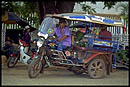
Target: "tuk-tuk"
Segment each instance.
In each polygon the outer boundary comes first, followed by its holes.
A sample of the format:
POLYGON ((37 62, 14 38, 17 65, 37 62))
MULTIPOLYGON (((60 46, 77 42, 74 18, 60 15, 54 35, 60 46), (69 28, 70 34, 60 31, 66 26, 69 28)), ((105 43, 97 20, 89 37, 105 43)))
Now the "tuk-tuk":
MULTIPOLYGON (((99 35, 96 33, 92 33, 97 30, 99 29, 96 29, 103 25, 108 26, 106 27, 114 26, 118 26, 122 27, 123 26, 121 22, 122 21, 109 19, 103 17, 85 14, 63 13, 65 14, 58 14, 52 15, 50 14, 46 15, 46 16, 41 25, 38 33, 39 39, 37 42, 38 49, 37 50, 37 54, 30 64, 28 70, 28 74, 30 78, 34 78, 38 76, 39 73, 43 72, 45 66, 48 65, 49 67, 54 66, 58 66, 65 67, 69 70, 76 74, 83 74, 83 73, 87 74, 92 78, 101 78, 105 76, 107 74, 109 76, 115 66, 111 66, 116 64, 116 60, 115 53, 117 52, 118 46, 118 42, 109 40, 98 39, 99 35), (53 29, 58 26, 59 19, 64 19, 67 21, 67 25, 70 27, 71 33, 72 46, 66 50, 62 51, 57 50, 55 42, 53 40, 53 29), (62 54, 62 58, 60 58, 56 55, 61 54, 62 54), (82 28, 80 29, 77 28, 82 28), (53 41, 51 42, 48 41, 53 41), (114 62, 113 60, 114 58, 114 62)), ((99 36, 101 37, 105 37, 106 36, 99 36)))

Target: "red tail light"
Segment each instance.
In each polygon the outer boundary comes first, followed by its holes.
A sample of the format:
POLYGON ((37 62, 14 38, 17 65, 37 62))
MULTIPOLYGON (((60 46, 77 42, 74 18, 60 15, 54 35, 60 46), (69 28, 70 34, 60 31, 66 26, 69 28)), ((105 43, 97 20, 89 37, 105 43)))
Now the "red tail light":
POLYGON ((12 56, 14 56, 14 54, 9 55, 12 56))

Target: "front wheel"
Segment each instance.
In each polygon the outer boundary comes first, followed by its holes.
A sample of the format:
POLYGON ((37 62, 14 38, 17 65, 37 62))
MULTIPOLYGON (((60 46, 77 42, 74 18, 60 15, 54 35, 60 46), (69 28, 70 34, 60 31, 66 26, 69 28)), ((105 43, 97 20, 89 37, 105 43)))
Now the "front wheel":
POLYGON ((8 60, 7 61, 7 67, 9 68, 13 68, 17 63, 20 56, 19 54, 16 56, 10 56, 8 60))
POLYGON ((103 59, 98 59, 96 58, 90 62, 88 66, 88 73, 90 77, 95 79, 102 78, 105 76, 105 70, 106 72, 105 63, 103 59))
POLYGON ((41 71, 43 67, 42 60, 41 62, 40 58, 36 58, 38 59, 33 59, 31 63, 29 65, 28 70, 28 74, 29 78, 34 78, 38 76, 41 71))

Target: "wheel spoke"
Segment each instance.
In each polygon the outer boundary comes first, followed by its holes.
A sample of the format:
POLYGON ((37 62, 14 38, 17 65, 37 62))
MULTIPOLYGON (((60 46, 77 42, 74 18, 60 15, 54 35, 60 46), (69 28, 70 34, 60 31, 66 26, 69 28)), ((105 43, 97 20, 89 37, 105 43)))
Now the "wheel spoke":
POLYGON ((103 63, 99 62, 97 68, 102 68, 102 64, 103 63))
POLYGON ((12 64, 13 65, 16 61, 17 59, 13 57, 12 58, 10 62, 10 64, 12 64))
POLYGON ((95 67, 99 66, 98 65, 98 61, 95 62, 95 67))
POLYGON ((95 62, 94 64, 93 62, 92 67, 94 67, 95 69, 96 65, 95 62))
POLYGON ((96 68, 95 64, 94 62, 91 66, 91 69, 90 69, 93 75, 94 73, 95 75, 96 68))
POLYGON ((101 64, 99 61, 98 61, 95 62, 96 68, 101 64))
POLYGON ((39 59, 34 59, 30 64, 29 68, 28 69, 28 74, 30 78, 34 78, 39 75, 40 72, 41 74, 42 66, 43 68, 41 60, 38 58, 39 59))
POLYGON ((103 73, 103 69, 98 69, 96 72, 97 76, 99 76, 100 77, 103 73))
POLYGON ((40 63, 38 63, 36 67, 36 70, 39 70, 40 68, 40 63))
POLYGON ((91 69, 91 74, 94 75, 96 75, 96 71, 94 70, 92 71, 91 69))
POLYGON ((96 68, 94 64, 92 64, 91 68, 94 69, 96 68))
POLYGON ((103 69, 101 66, 99 69, 98 67, 98 71, 101 71, 102 73, 103 69))
POLYGON ((33 65, 32 69, 33 67, 33 73, 36 74, 34 73, 39 72, 41 65, 39 62, 38 64, 36 63, 37 64, 33 65))

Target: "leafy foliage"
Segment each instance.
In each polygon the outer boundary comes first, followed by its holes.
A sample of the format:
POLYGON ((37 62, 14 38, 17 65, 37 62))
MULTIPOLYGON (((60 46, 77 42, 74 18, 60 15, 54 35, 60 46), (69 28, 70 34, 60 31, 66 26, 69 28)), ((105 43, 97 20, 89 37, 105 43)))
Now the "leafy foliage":
POLYGON ((122 59, 126 61, 128 60, 127 56, 126 55, 126 50, 118 50, 117 54, 116 52, 117 59, 122 60, 122 59))
MULTIPOLYGON (((95 8, 92 8, 91 6, 84 4, 81 3, 86 2, 86 1, 81 2, 83 1, 79 2, 79 0, 77 3, 81 4, 83 11, 88 12, 88 14, 91 14, 96 13, 95 8)), ((104 10, 107 6, 108 10, 112 8, 117 2, 110 1, 108 2, 109 1, 104 1, 104 8, 103 8, 104 10)), ((96 1, 91 1, 92 4, 96 4, 96 1)))
POLYGON ((122 15, 124 19, 124 20, 128 21, 128 14, 129 8, 129 4, 120 3, 120 5, 119 3, 116 7, 116 11, 117 10, 120 8, 121 8, 121 12, 120 15, 122 15))
MULTIPOLYGON (((42 11, 44 14, 43 8, 42 10, 41 8, 39 12, 41 12, 39 13, 38 14, 38 9, 36 5, 36 1, 30 1, 32 2, 26 1, 2 1, 1 4, 2 10, 7 10, 5 11, 13 12, 20 16, 23 16, 25 19, 28 18, 28 21, 33 20, 33 23, 37 25, 38 28, 38 26, 40 21, 39 19, 41 18, 38 18, 40 14, 42 11), (33 18, 32 16, 33 14, 33 18)), ((92 8, 91 6, 84 4, 81 3, 83 2, 87 2, 85 1, 74 1, 81 4, 82 6, 83 11, 88 12, 88 14, 91 14, 96 13, 95 8, 92 8)), ((104 8, 108 7, 108 9, 112 8, 115 4, 117 2, 109 1, 111 2, 105 1, 104 2, 104 6, 105 4, 104 8)), ((96 4, 96 1, 91 1, 91 3, 96 4)), ((70 6, 69 9, 73 9, 73 6, 70 6)), ((64 8, 64 5, 62 10, 64 10, 67 8, 64 8)), ((42 6, 40 7, 44 7, 46 6, 42 6)), ((41 1, 42 2, 38 4, 40 4, 43 2, 41 1)), ((47 7, 49 7, 48 4, 47 7)))
POLYGON ((108 8, 108 10, 112 8, 113 8, 113 6, 118 2, 111 1, 107 2, 109 1, 104 1, 104 8, 103 8, 104 10, 107 6, 108 8))
POLYGON ((93 8, 90 6, 85 4, 81 4, 82 6, 83 11, 88 12, 86 13, 91 14, 96 13, 95 8, 93 8))
POLYGON ((38 11, 36 6, 36 2, 32 2, 26 1, 22 2, 24 1, 11 1, 5 2, 7 1, 2 1, 1 3, 2 7, 1 5, 3 11, 6 11, 13 12, 20 16, 21 18, 22 16, 24 20, 28 21, 33 21, 33 22, 36 26, 37 28, 38 26, 40 23, 39 24, 38 12, 36 11, 38 11), (28 20, 27 19, 28 17, 28 20))
POLYGON ((9 11, 13 12, 13 6, 11 1, 7 2, 3 1, 1 3, 2 12, 6 10, 7 11, 9 11))

